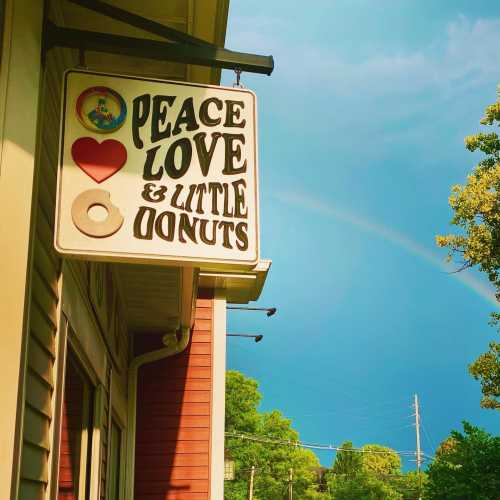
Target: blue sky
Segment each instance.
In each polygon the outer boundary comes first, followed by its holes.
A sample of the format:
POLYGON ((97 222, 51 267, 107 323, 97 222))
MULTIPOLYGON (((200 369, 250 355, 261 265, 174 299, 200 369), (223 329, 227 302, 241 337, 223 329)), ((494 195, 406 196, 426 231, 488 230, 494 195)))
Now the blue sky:
MULTIPOLYGON (((500 5, 490 1, 378 0, 319 0, 309 2, 231 0, 226 48, 275 56, 276 69, 271 77, 242 74, 242 83, 257 93, 259 106, 261 217, 262 257, 274 260, 260 304, 279 307, 276 317, 233 311, 229 313, 229 329, 234 332, 259 332, 266 336, 259 345, 235 337, 228 341, 228 367, 259 379, 265 410, 277 408, 291 418, 303 441, 337 444, 348 439, 359 445, 376 442, 401 450, 413 450, 416 443, 410 405, 414 392, 421 398, 424 452, 429 453, 464 419, 498 434, 498 414, 479 409, 480 387, 468 374, 466 367, 496 335, 487 320, 495 306, 490 286, 479 273, 451 275, 443 262, 446 253, 434 246, 434 235, 449 232, 451 213, 447 203, 451 185, 463 182, 478 157, 464 150, 463 136, 477 132, 484 107, 495 100, 500 76, 500 5)), ((224 71, 223 84, 233 84, 234 74, 224 71)), ((328 466, 334 455, 322 452, 321 461, 328 466)))

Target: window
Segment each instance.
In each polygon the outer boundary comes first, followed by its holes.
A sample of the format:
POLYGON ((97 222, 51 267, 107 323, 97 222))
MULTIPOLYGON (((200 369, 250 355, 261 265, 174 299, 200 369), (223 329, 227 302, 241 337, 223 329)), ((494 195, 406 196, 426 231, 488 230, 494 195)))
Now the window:
POLYGON ((89 493, 90 469, 91 462, 90 458, 92 445, 92 432, 93 388, 72 354, 68 352, 65 374, 60 447, 59 467, 58 500, 87 500, 89 493))
POLYGON ((110 462, 109 467, 109 491, 108 500, 120 500, 120 483, 121 479, 120 474, 122 446, 122 430, 113 418, 112 418, 110 437, 110 453, 109 458, 110 462))

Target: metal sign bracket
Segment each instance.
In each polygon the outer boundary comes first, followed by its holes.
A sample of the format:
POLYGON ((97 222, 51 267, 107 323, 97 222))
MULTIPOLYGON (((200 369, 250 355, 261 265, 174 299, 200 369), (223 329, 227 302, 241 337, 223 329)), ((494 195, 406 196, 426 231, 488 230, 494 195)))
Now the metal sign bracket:
POLYGON ((232 51, 222 48, 203 40, 99 0, 67 0, 73 3, 161 37, 168 41, 159 41, 150 39, 130 37, 62 27, 56 25, 49 20, 45 20, 44 33, 44 47, 47 51, 56 46, 77 49, 81 51, 91 51, 111 53, 158 60, 198 65, 270 75, 274 68, 274 61, 272 56, 265 56, 232 51))

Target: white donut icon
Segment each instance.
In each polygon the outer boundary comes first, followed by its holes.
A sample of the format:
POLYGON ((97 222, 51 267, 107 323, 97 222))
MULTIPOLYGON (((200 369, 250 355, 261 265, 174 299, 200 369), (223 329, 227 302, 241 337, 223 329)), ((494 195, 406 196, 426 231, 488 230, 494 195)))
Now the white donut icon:
POLYGON ((71 210, 71 214, 73 222, 80 232, 88 236, 96 238, 103 238, 111 236, 119 230, 123 223, 124 219, 119 210, 111 201, 109 192, 101 189, 91 189, 83 192, 78 195, 73 202, 71 210), (98 221, 93 219, 89 216, 90 209, 97 206, 104 208, 107 213, 106 219, 98 221))

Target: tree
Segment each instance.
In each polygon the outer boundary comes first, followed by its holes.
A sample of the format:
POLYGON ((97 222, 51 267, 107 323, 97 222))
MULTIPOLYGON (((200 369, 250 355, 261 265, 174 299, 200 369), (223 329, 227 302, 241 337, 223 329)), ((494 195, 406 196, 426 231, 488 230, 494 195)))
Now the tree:
POLYGON ((355 478, 345 478, 339 477, 334 480, 331 488, 334 500, 402 500, 402 495, 385 482, 367 473, 361 472, 356 475, 355 478))
POLYGON ((286 497, 289 469, 293 469, 294 482, 293 480, 294 497, 306 500, 317 500, 329 498, 318 491, 317 479, 320 466, 318 458, 312 452, 292 445, 299 440, 299 434, 291 427, 291 420, 285 418, 279 411, 259 412, 258 407, 262 398, 256 381, 236 371, 228 371, 226 375, 226 431, 291 442, 290 446, 278 445, 259 440, 253 441, 230 437, 226 438, 226 449, 235 462, 236 480, 225 482, 225 498, 229 500, 247 500, 249 477, 252 466, 256 467, 254 482, 254 500, 282 500, 286 497))
POLYGON ((428 480, 424 490, 426 499, 433 500, 496 500, 500 491, 500 437, 494 437, 485 431, 466 422, 463 422, 464 433, 452 431, 451 436, 440 447, 433 462, 428 469, 428 480))
POLYGON ((335 500, 368 499, 375 500, 382 499, 396 500, 404 498, 391 483, 392 476, 400 475, 400 457, 395 451, 387 447, 375 444, 364 445, 360 450, 353 449, 352 442, 346 441, 341 446, 342 450, 337 452, 328 481, 329 490, 335 500))
POLYGON ((435 454, 437 458, 443 457, 444 456, 448 453, 452 452, 455 448, 457 444, 457 440, 452 436, 449 436, 439 444, 435 454))
POLYGON ((256 380, 246 377, 241 373, 237 371, 228 371, 226 375, 225 422, 225 427, 226 431, 235 431, 253 433, 256 431, 260 417, 257 409, 260 404, 262 397, 258 389, 258 384, 256 380))
POLYGON ((469 371, 473 377, 481 382, 483 398, 481 400, 481 407, 492 409, 500 409, 500 343, 491 342, 489 351, 479 356, 477 360, 472 363, 469 367, 469 371))
POLYGON ((360 453, 351 451, 353 446, 351 441, 345 441, 340 445, 341 450, 337 452, 332 468, 333 475, 344 475, 352 477, 361 471, 362 467, 362 457, 360 453))
POLYGON ((376 444, 370 444, 362 447, 364 451, 362 458, 362 462, 363 470, 376 474, 381 475, 400 474, 401 460, 398 454, 390 448, 376 444))
POLYGON ((420 497, 421 486, 425 488, 426 480, 426 473, 421 471, 420 475, 413 471, 390 478, 390 483, 393 489, 399 493, 404 500, 418 500, 420 497))
MULTIPOLYGON (((480 151, 486 156, 481 159, 467 179, 467 184, 453 186, 449 202, 454 212, 451 223, 461 229, 461 233, 436 237, 437 246, 449 248, 448 261, 456 255, 460 256, 460 270, 478 265, 480 271, 485 272, 496 291, 496 297, 500 301, 500 139, 496 132, 488 132, 466 137, 465 146, 471 152, 480 151)), ((484 396, 482 407, 500 409, 500 388, 498 374, 500 370, 499 350, 500 344, 493 342, 490 346, 490 352, 483 355, 469 367, 471 374, 481 382, 484 396)), ((496 102, 486 108, 485 115, 480 121, 481 125, 496 126, 500 125, 500 85, 499 87, 499 97, 496 102)), ((492 312, 492 323, 498 325, 500 321, 500 312, 492 312)))

